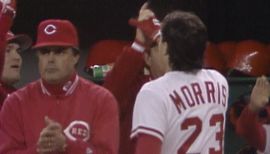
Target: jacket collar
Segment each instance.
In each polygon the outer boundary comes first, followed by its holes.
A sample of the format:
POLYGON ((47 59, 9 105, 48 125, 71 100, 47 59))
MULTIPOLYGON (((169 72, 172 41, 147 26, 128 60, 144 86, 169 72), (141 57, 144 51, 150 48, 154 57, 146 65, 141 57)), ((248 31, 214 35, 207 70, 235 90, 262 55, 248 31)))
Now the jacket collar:
POLYGON ((72 94, 77 86, 78 85, 79 77, 76 73, 74 73, 69 80, 65 82, 62 84, 50 84, 45 81, 46 80, 40 79, 40 83, 43 94, 49 95, 49 96, 53 95, 58 96, 66 96, 72 94))

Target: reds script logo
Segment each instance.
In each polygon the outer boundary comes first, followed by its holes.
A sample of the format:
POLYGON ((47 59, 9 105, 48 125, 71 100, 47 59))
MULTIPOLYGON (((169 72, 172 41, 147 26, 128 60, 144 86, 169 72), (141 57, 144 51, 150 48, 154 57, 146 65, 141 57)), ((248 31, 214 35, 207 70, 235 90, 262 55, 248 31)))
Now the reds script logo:
POLYGON ((75 141, 78 139, 82 140, 86 142, 90 137, 90 128, 88 124, 86 122, 82 121, 74 121, 69 124, 69 125, 64 131, 65 134, 70 140, 75 141))
POLYGON ((44 30, 44 32, 48 35, 54 34, 56 31, 56 26, 55 26, 51 24, 50 24, 46 26, 44 30))

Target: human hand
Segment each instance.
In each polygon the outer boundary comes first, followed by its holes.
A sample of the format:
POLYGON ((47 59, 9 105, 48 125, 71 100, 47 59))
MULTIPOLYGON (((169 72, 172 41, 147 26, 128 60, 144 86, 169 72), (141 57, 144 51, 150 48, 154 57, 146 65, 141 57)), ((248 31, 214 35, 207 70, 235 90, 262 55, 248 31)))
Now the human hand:
POLYGON ((264 76, 257 78, 255 86, 253 87, 250 99, 249 107, 252 111, 257 112, 261 110, 261 109, 265 107, 269 100, 270 92, 270 85, 268 79, 264 76))
POLYGON ((64 151, 66 146, 66 137, 63 135, 62 130, 62 126, 57 122, 52 120, 46 116, 45 119, 45 121, 46 127, 41 131, 39 139, 37 145, 38 146, 37 151, 40 154, 44 154, 53 152, 57 152, 64 151))
POLYGON ((160 22, 156 19, 154 14, 151 10, 147 8, 149 4, 145 3, 141 8, 139 12, 139 17, 136 19, 131 18, 129 21, 129 24, 137 28, 135 40, 145 45, 148 45, 154 42, 160 35, 160 22))
POLYGON ((0 7, 1 13, 0 11, 1 16, 3 14, 7 14, 13 17, 15 17, 16 13, 16 0, 0 0, 0 7))
POLYGON ((16 0, 0 0, 0 5, 1 15, 4 14, 6 14, 12 16, 14 18, 16 14, 16 0))

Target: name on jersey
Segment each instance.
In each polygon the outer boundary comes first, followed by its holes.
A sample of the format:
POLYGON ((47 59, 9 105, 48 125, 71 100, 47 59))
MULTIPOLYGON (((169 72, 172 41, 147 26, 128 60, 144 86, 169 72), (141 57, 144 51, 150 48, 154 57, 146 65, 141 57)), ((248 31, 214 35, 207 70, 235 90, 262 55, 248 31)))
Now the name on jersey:
POLYGON ((214 83, 210 81, 205 81, 204 83, 200 85, 200 84, 195 82, 191 84, 182 86, 170 93, 169 95, 171 99, 175 105, 178 112, 180 114, 187 109, 190 108, 200 105, 209 104, 218 104, 224 106, 222 107, 226 107, 227 99, 227 87, 219 83, 214 83))

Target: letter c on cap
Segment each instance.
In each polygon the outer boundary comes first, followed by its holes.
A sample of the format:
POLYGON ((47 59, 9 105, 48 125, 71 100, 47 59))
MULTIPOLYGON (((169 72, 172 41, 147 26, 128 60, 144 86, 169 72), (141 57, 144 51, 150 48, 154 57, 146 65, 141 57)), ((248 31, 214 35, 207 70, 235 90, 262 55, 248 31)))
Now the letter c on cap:
POLYGON ((49 35, 54 34, 56 31, 56 26, 55 26, 51 24, 50 24, 46 26, 44 30, 45 33, 49 35))

